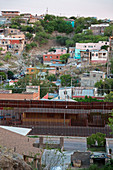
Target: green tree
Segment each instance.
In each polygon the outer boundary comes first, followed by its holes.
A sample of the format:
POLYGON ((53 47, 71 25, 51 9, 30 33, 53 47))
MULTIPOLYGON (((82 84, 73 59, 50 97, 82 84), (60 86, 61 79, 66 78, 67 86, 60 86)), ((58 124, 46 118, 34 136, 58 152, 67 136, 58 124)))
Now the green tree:
POLYGON ((113 102, 113 92, 111 91, 110 93, 106 95, 104 101, 107 102, 113 102))
POLYGON ((47 43, 49 38, 50 38, 50 35, 43 31, 43 32, 36 33, 36 35, 34 39, 36 41, 40 44, 40 45, 45 44, 47 43))
POLYGON ((67 48, 72 47, 75 45, 74 41, 70 39, 67 39, 66 42, 66 46, 67 48))
POLYGON ((64 54, 60 56, 60 61, 61 59, 62 63, 65 63, 66 64, 68 59, 70 55, 71 54, 64 54))
POLYGON ((66 40, 70 39, 67 37, 57 36, 56 39, 57 43, 58 43, 62 46, 66 45, 66 40))
POLYGON ((0 76, 2 80, 6 80, 6 74, 4 72, 0 72, 0 76))
POLYGON ((57 79, 55 75, 53 74, 49 75, 48 74, 47 79, 50 81, 56 81, 57 79))
POLYGON ((105 137, 106 135, 102 133, 98 132, 95 134, 93 134, 87 138, 87 143, 91 148, 91 146, 96 144, 96 140, 98 145, 99 146, 104 146, 105 144, 105 137))
POLYGON ((12 55, 10 52, 7 52, 5 56, 4 57, 4 61, 7 61, 11 59, 12 55))
POLYGON ((103 45, 105 46, 101 46, 101 49, 107 50, 108 52, 108 47, 110 46, 107 45, 103 45))
POLYGON ((100 80, 99 82, 95 83, 95 87, 99 88, 98 89, 98 94, 104 95, 104 93, 109 94, 110 92, 111 90, 112 92, 113 86, 113 79, 105 79, 104 81, 100 80))
POLYGON ((63 75, 60 77, 61 81, 61 85, 64 86, 71 86, 71 77, 68 73, 67 75, 63 75))
POLYGON ((8 77, 8 79, 13 79, 14 73, 12 71, 8 71, 7 73, 8 77))
POLYGON ((113 24, 111 25, 110 26, 105 28, 104 33, 104 35, 109 37, 113 35, 113 24))
POLYGON ((33 36, 33 34, 31 33, 27 33, 25 34, 26 38, 30 40, 33 36))
POLYGON ((111 134, 113 134, 113 109, 112 112, 109 118, 108 119, 108 124, 112 131, 111 134))

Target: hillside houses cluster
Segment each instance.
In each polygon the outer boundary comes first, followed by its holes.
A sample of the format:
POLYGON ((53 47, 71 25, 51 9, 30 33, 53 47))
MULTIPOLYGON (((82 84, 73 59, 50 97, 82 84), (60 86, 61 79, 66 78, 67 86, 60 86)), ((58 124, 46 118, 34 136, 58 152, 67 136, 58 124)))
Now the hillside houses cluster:
MULTIPOLYGON (((90 65, 91 64, 105 64, 108 62, 109 58, 109 52, 113 50, 113 37, 110 37, 109 41, 100 41, 96 43, 90 42, 92 43, 75 43, 75 45, 76 46, 67 48, 62 46, 50 47, 52 48, 47 51, 42 53, 43 66, 38 66, 40 65, 34 66, 30 65, 26 67, 26 70, 24 70, 25 75, 31 75, 36 74, 36 78, 40 79, 42 81, 46 79, 47 75, 49 75, 53 74, 57 76, 61 76, 63 71, 68 68, 71 72, 71 67, 69 66, 74 66, 75 69, 80 69, 90 65), (68 58, 67 62, 65 62, 61 60, 61 56, 66 54, 69 54, 69 58, 68 58), (105 46, 108 47, 107 49, 101 48, 105 46)), ((25 33, 17 29, 10 28, 9 25, 11 23, 11 19, 15 17, 21 16, 21 19, 25 22, 21 23, 21 24, 25 26, 27 25, 32 26, 37 21, 42 20, 44 19, 44 15, 39 15, 41 16, 35 15, 35 16, 29 13, 22 13, 22 14, 18 11, 1 11, 2 15, 1 17, 0 15, 0 25, 4 25, 6 27, 4 28, 0 28, 0 45, 1 49, 0 53, 4 56, 7 52, 10 52, 15 55, 21 56, 22 53, 25 49, 26 43, 30 43, 31 42, 26 39, 25 33)), ((71 89, 71 93, 72 95, 67 96, 67 98, 71 98, 73 96, 82 96, 88 92, 87 86, 92 92, 94 87, 94 86, 97 81, 104 80, 106 77, 105 72, 92 70, 88 74, 84 73, 83 75, 79 77, 80 79, 79 83, 82 89, 76 89, 76 93, 72 91, 72 86, 68 88, 71 89), (80 90, 84 91, 83 93, 81 92, 80 94, 80 90)), ((92 23, 88 30, 92 30, 93 35, 103 35, 104 33, 105 28, 109 26, 109 22, 108 24, 105 20, 105 24, 93 24, 92 23)), ((54 83, 60 88, 58 89, 62 88, 61 86, 61 82, 58 80, 57 80, 52 83, 54 83)), ((74 20, 72 19, 63 19, 67 22, 71 22, 72 26, 73 28, 74 26, 74 20)), ((65 92, 64 93, 63 91, 64 97, 61 95, 60 98, 65 99, 65 92)), ((94 95, 96 94, 91 92, 90 96, 91 95, 96 96, 94 95)), ((61 94, 60 90, 58 95, 61 94)))

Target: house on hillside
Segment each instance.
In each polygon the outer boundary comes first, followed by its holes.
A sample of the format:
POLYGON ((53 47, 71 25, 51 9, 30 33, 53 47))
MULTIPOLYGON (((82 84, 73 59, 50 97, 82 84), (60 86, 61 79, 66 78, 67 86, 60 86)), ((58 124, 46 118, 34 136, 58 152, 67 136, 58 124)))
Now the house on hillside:
POLYGON ((60 99, 67 100, 72 98, 73 94, 73 88, 71 87, 61 87, 59 90, 59 95, 60 99))
POLYGON ((18 11, 1 11, 2 15, 2 17, 8 18, 10 18, 8 19, 13 18, 20 15, 20 12, 18 11))
POLYGON ((91 63, 107 63, 108 57, 108 51, 107 51, 103 49, 101 50, 97 51, 99 50, 92 50, 91 53, 91 60, 90 58, 91 63))
POLYGON ((22 51, 24 47, 25 39, 23 38, 16 38, 6 37, 3 35, 1 36, 0 37, 0 44, 2 48, 2 46, 8 49, 6 50, 10 52, 11 52, 15 54, 21 54, 22 51))
POLYGON ((51 64, 51 60, 60 60, 60 56, 63 54, 66 54, 67 52, 67 48, 56 48, 54 49, 50 52, 44 53, 43 56, 43 64, 50 65, 51 64))
POLYGON ((107 61, 108 56, 108 52, 105 50, 101 50, 101 47, 105 45, 109 46, 109 42, 104 41, 100 41, 97 43, 76 43, 75 52, 75 59, 77 59, 81 60, 81 64, 90 64, 92 62, 102 63, 106 63, 107 61))
POLYGON ((30 67, 32 66, 28 67, 26 70, 26 73, 24 74, 33 75, 37 75, 35 76, 41 80, 44 80, 47 75, 50 74, 48 75, 52 74, 56 74, 56 68, 54 67, 30 67))
POLYGON ((89 75, 83 74, 83 76, 81 78, 81 87, 94 87, 95 83, 101 80, 104 80, 106 77, 105 72, 99 71, 90 71, 89 75))
POLYGON ((92 29, 93 35, 104 35, 104 32, 105 28, 109 27, 109 24, 107 23, 103 23, 101 24, 92 24, 89 28, 91 31, 92 29))

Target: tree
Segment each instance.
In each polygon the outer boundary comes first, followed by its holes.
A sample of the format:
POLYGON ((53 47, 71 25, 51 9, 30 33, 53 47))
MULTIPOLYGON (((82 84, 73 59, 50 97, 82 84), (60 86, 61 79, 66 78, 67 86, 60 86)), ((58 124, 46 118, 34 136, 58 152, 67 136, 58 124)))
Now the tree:
POLYGON ((101 49, 103 49, 107 51, 108 51, 108 47, 110 46, 106 45, 103 45, 105 46, 101 46, 101 49))
POLYGON ((12 54, 9 52, 8 51, 4 57, 4 61, 8 61, 10 58, 11 60, 12 54))
POLYGON ((49 75, 48 74, 47 79, 50 81, 56 81, 57 79, 55 75, 53 74, 49 75))
POLYGON ((46 32, 43 31, 43 32, 36 33, 36 35, 34 39, 34 40, 40 44, 40 45, 45 44, 47 43, 49 38, 50 38, 50 34, 49 36, 46 32))
POLYGON ((30 40, 33 36, 33 34, 31 33, 27 33, 25 34, 26 38, 30 40))
POLYGON ((108 121, 108 124, 110 127, 112 131, 111 134, 113 134, 113 109, 112 112, 109 118, 108 119, 109 123, 108 121))
POLYGON ((107 102, 113 102, 113 92, 111 91, 110 93, 106 95, 104 101, 107 102))
POLYGON ((87 138, 87 143, 91 148, 91 146, 96 144, 97 141, 98 146, 104 146, 105 144, 105 137, 106 135, 102 133, 98 132, 95 134, 93 134, 87 138))
POLYGON ((60 77, 61 81, 61 85, 64 86, 71 86, 71 77, 68 73, 68 75, 63 75, 60 77))
POLYGON ((60 56, 60 61, 61 59, 62 63, 65 63, 66 64, 68 59, 70 55, 71 54, 64 54, 60 56))
POLYGON ((105 28, 104 33, 104 35, 109 37, 112 36, 113 32, 113 25, 109 25, 111 26, 105 28))
POLYGON ((6 74, 4 72, 0 72, 0 76, 2 80, 6 80, 6 74))
POLYGON ((66 40, 70 39, 67 37, 57 36, 56 39, 57 43, 58 43, 62 46, 66 45, 66 40))
POLYGON ((98 94, 104 95, 104 93, 109 94, 110 92, 111 90, 112 92, 113 86, 113 79, 105 79, 104 81, 100 80, 99 82, 95 83, 95 87, 99 88, 98 89, 98 94))
POLYGON ((7 73, 8 77, 8 79, 13 79, 14 73, 12 71, 8 71, 7 73))
POLYGON ((16 17, 11 19, 11 23, 14 25, 20 26, 20 23, 25 23, 25 22, 22 18, 21 16, 16 16, 16 17))
POLYGON ((32 49, 33 47, 37 47, 37 44, 35 42, 31 42, 33 43, 27 44, 26 45, 25 49, 26 47, 26 51, 28 51, 32 49))
POLYGON ((66 42, 66 46, 67 48, 72 47, 75 45, 74 41, 70 39, 67 39, 66 42))

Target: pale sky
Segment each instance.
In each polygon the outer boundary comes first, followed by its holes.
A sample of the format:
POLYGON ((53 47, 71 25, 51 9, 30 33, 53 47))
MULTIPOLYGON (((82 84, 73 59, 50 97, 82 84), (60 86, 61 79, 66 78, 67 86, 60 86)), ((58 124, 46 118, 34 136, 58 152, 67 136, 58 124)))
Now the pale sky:
POLYGON ((113 19, 113 0, 0 0, 0 10, 17 10, 21 12, 21 13, 25 13, 28 12, 32 14, 37 14, 39 15, 44 14, 46 13, 46 9, 48 8, 48 12, 49 14, 65 16, 69 17, 72 16, 82 16, 86 17, 88 16, 95 17, 103 19, 104 18, 113 19))

